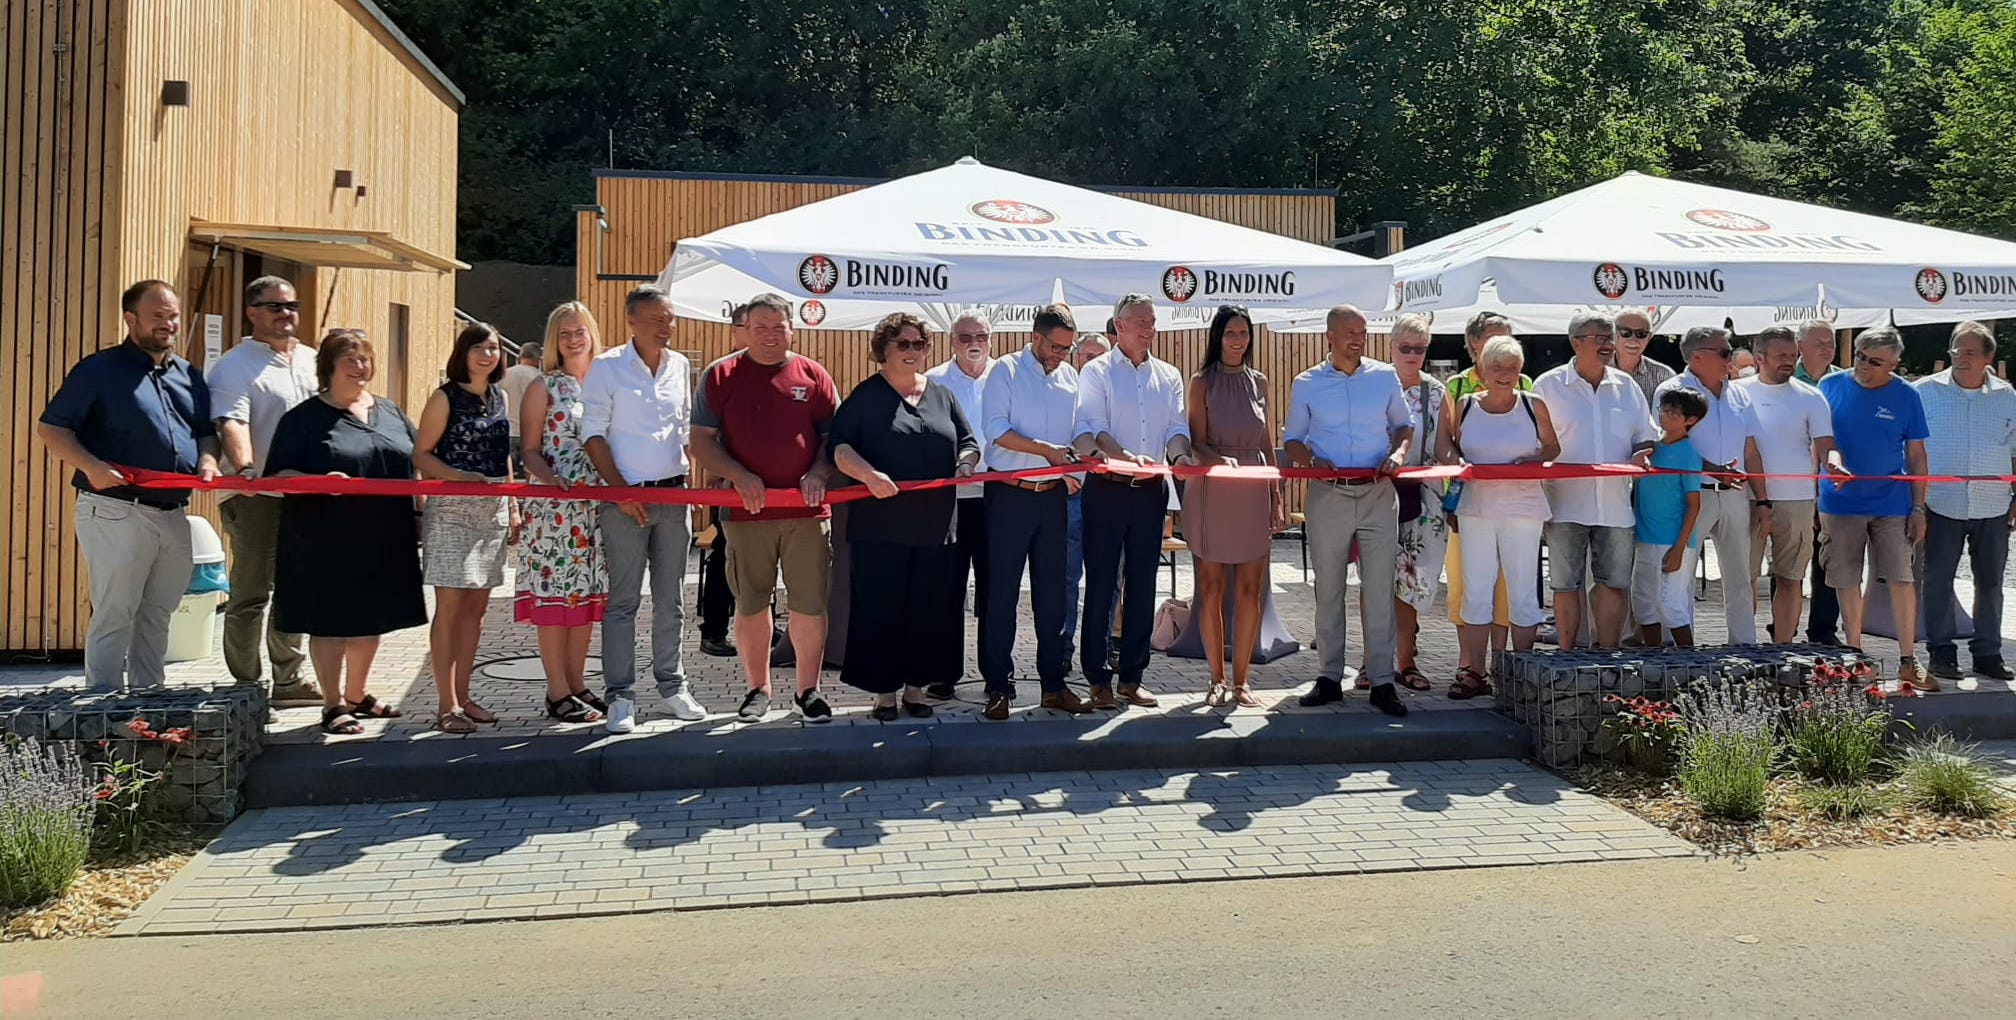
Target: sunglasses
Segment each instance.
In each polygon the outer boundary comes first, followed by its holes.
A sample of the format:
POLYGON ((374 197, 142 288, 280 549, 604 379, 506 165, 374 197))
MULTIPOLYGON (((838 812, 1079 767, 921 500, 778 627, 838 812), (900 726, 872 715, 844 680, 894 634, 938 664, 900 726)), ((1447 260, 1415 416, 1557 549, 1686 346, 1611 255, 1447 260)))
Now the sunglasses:
POLYGON ((925 339, 911 340, 904 340, 898 339, 890 342, 889 346, 900 352, 909 352, 914 351, 918 352, 927 351, 930 347, 930 341, 925 339))
POLYGON ((1428 352, 1429 347, 1425 345, 1395 345, 1394 350, 1396 354, 1400 354, 1412 356, 1424 355, 1428 352))
POLYGON ((979 341, 984 342, 990 339, 991 333, 984 331, 979 332, 958 332, 954 333, 955 340, 962 343, 979 341))
POLYGON ((1698 353, 1710 354, 1722 359, 1726 360, 1732 357, 1734 352, 1733 348, 1729 347, 1723 347, 1721 348, 1707 348, 1701 349, 1698 353))
POLYGON ((1617 335, 1622 338, 1629 339, 1649 339, 1651 335, 1650 329, 1640 329, 1618 328, 1617 335))
POLYGON ((265 301, 252 303, 251 307, 262 308, 275 313, 297 313, 301 307, 301 301, 295 300, 293 301, 265 301))
POLYGON ((1865 353, 1858 353, 1855 357, 1855 361, 1859 364, 1872 368, 1886 370, 1892 370, 1896 369, 1896 364, 1879 360, 1865 353))

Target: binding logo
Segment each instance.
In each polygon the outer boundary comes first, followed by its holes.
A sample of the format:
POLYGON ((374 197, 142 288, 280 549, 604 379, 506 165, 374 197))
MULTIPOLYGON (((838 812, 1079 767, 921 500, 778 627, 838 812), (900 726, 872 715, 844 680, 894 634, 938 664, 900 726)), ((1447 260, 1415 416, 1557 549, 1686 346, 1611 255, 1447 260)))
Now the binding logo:
POLYGON ((1179 303, 1186 302, 1197 293, 1199 281, 1196 273, 1188 267, 1178 265, 1167 268, 1161 278, 1161 290, 1169 300, 1179 303))
POLYGON ((1003 199, 992 199, 974 203, 968 207, 969 211, 982 218, 997 222, 1021 225, 1038 225, 1053 222, 1056 218, 1052 212, 1042 207, 1017 200, 1003 199))
POLYGON ((1926 303, 1937 304, 1943 301, 1948 292, 1948 282, 1946 276, 1937 268, 1927 267, 1920 270, 1915 276, 1914 286, 1917 293, 1926 303))
POLYGON ((1771 230, 1771 225, 1763 220, 1740 213, 1717 209, 1696 209, 1685 213, 1686 218, 1697 224, 1721 230, 1748 233, 1764 232, 1771 230))
POLYGON ((828 313, 822 302, 815 300, 808 300, 800 305, 799 312, 800 321, 807 327, 816 327, 824 321, 828 313))
POLYGON ((796 270, 799 285, 808 293, 822 296, 831 293, 839 283, 839 268, 832 259, 824 255, 814 254, 803 259, 796 270))
POLYGON ((1605 297, 1611 300, 1617 300, 1628 292, 1630 280, 1627 271, 1618 264, 1606 262, 1597 266, 1594 271, 1592 281, 1596 290, 1605 297))

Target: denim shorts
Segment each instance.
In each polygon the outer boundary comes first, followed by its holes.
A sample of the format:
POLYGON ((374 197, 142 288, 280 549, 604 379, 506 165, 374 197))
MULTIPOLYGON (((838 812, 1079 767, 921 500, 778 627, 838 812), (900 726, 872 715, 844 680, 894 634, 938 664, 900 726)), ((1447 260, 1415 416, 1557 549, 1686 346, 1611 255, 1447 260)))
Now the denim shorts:
POLYGON ((1550 587, 1555 592, 1581 591, 1585 586, 1585 563, 1593 563, 1593 572, 1597 583, 1608 588, 1630 589, 1635 548, 1634 528, 1629 527, 1607 527, 1564 522, 1550 522, 1546 530, 1550 587))

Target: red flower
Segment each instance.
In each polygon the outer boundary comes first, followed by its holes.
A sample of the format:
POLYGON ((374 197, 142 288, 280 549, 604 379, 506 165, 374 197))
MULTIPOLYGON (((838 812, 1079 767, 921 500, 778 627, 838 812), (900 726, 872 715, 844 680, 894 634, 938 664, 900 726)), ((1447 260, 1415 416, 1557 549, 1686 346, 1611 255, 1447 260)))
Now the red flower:
POLYGON ((1887 697, 1886 693, 1883 689, 1880 684, 1873 684, 1864 689, 1864 693, 1870 697, 1877 699, 1883 699, 1887 697))
POLYGON ((151 726, 144 718, 137 717, 127 723, 125 728, 136 735, 150 738, 154 736, 151 726))
POLYGON ((159 739, 163 742, 172 745, 182 745, 193 739, 193 727, 180 727, 166 731, 160 735, 159 739))

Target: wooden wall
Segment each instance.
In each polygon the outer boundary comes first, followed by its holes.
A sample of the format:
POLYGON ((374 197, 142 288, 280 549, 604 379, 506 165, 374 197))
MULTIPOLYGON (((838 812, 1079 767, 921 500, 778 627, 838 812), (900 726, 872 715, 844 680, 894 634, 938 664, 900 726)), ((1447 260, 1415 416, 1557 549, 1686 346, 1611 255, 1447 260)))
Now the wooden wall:
MULTIPOLYGON (((597 175, 599 214, 590 208, 577 212, 577 281, 581 300, 595 311, 608 344, 625 339, 621 300, 629 290, 664 271, 677 240, 875 184, 869 180, 714 177, 601 170, 597 175)), ((1335 235, 1334 195, 1314 192, 1241 192, 1218 189, 1110 190, 1124 197, 1321 244, 1335 235)), ((1269 380, 1270 427, 1278 437, 1285 416, 1289 385, 1296 374, 1321 360, 1327 349, 1321 335, 1272 335, 1262 328, 1256 364, 1269 380)), ((866 331, 800 330, 793 347, 826 366, 843 395, 876 369, 868 356, 866 331)), ((699 367, 729 352, 731 342, 726 324, 680 319, 678 344, 699 367)), ((1200 363, 1206 338, 1203 329, 1161 333, 1154 354, 1189 372, 1200 363)), ((1102 330, 1109 308, 1075 308, 1081 332, 1102 330)), ((1015 353, 1030 339, 1025 333, 996 333, 995 354, 1015 353)), ((1383 337, 1373 344, 1374 354, 1383 350, 1383 337)))
MULTIPOLYGON (((170 280, 185 296, 186 356, 202 361, 202 311, 224 314, 227 344, 241 335, 242 255, 222 251, 201 309, 195 298, 211 249, 190 243, 190 220, 383 230, 442 255, 454 254, 457 99, 357 0, 8 0, 5 17, 4 198, 0 198, 0 333, 4 333, 7 406, 0 477, 9 516, 0 543, 6 574, 0 609, 6 651, 33 652, 80 649, 88 620, 83 565, 75 545, 68 474, 35 442, 32 423, 71 364, 122 337, 116 297, 127 283, 148 277, 170 280), (162 82, 189 81, 189 106, 162 106, 162 82), (336 168, 352 169, 368 197, 332 187, 336 168)), ((301 271, 305 335, 325 324, 362 326, 384 345, 396 303, 410 309, 413 366, 400 402, 413 407, 439 373, 453 334, 453 278, 449 275, 309 267, 301 271)))

